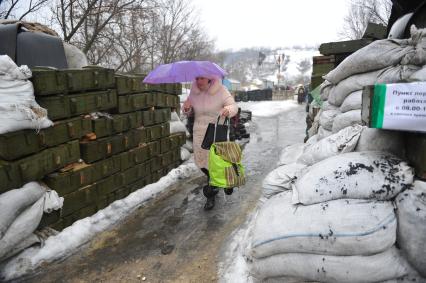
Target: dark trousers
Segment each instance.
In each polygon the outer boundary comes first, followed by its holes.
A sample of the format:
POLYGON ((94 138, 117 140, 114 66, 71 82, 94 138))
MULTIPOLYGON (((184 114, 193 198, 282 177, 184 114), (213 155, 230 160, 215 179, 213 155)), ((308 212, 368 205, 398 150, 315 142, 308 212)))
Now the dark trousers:
POLYGON ((201 168, 201 170, 207 177, 207 185, 203 187, 203 193, 206 198, 210 198, 215 197, 215 196, 218 192, 219 191, 217 187, 211 186, 209 184, 209 173, 207 169, 205 168, 201 168))

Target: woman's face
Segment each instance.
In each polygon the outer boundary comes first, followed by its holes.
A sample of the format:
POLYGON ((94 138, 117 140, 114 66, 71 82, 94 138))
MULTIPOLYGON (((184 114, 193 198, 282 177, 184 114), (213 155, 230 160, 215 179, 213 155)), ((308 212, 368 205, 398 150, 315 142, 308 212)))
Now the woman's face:
POLYGON ((196 80, 196 84, 198 88, 202 91, 204 91, 208 89, 209 83, 209 79, 207 78, 201 77, 197 77, 196 80))

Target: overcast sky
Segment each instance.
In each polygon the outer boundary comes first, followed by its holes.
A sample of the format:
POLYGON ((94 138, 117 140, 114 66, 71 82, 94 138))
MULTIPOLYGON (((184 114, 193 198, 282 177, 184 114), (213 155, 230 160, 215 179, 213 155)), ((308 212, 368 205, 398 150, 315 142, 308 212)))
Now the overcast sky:
POLYGON ((228 49, 238 49, 246 47, 277 47, 299 45, 312 45, 339 40, 338 33, 341 29, 344 17, 348 9, 348 0, 222 0, 192 0, 194 6, 199 12, 199 17, 208 34, 216 40, 216 45, 219 50, 228 49))

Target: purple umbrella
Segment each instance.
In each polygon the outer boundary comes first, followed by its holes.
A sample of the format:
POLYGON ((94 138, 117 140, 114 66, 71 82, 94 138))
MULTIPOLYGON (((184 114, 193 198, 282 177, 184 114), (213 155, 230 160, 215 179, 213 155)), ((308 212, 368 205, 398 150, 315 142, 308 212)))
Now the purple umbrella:
POLYGON ((157 67, 147 75, 143 82, 152 84, 165 83, 169 83, 188 82, 193 81, 197 77, 204 77, 215 76, 222 77, 228 74, 224 70, 216 64, 209 61, 179 61, 173 63, 161 65, 157 67))

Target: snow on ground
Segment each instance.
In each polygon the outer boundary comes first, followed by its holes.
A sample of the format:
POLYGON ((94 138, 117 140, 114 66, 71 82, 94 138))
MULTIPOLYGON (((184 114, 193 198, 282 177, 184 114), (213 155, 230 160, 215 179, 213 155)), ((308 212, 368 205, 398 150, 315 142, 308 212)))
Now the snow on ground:
POLYGON ((238 102, 238 106, 243 110, 252 112, 252 116, 261 117, 271 117, 279 115, 280 113, 288 111, 290 109, 298 106, 297 102, 293 100, 278 100, 276 101, 266 101, 244 102, 238 102))
POLYGON ((42 264, 61 259, 74 253, 77 248, 90 241, 95 235, 108 229, 131 213, 136 209, 162 192, 168 187, 182 179, 194 176, 200 172, 194 163, 192 158, 189 161, 174 169, 156 183, 150 184, 132 193, 124 199, 118 200, 113 203, 106 208, 89 217, 80 220, 76 222, 71 226, 66 228, 58 234, 47 239, 44 246, 28 249, 10 261, 0 268, 0 281, 5 280, 10 280, 24 275, 30 272, 42 264))

